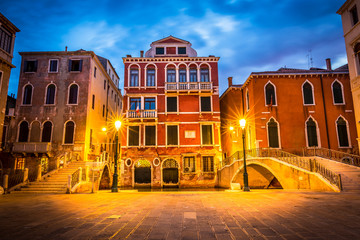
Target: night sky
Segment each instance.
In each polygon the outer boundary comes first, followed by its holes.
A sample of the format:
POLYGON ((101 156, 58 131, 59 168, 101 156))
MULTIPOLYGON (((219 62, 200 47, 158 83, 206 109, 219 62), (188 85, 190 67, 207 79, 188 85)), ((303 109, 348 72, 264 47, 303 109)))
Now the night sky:
POLYGON ((281 67, 302 68, 307 69, 311 64, 308 57, 310 52, 313 59, 313 67, 325 68, 325 58, 332 58, 333 69, 347 63, 341 18, 336 12, 346 0, 227 0, 197 1, 193 0, 163 1, 140 0, 132 1, 98 1, 88 0, 76 1, 40 0, 36 1, 22 0, 0 0, 0 11, 21 30, 16 36, 13 64, 17 66, 12 71, 8 93, 17 93, 20 63, 19 51, 63 51, 67 45, 69 51, 81 49, 90 50, 110 60, 121 78, 120 88, 123 88, 123 67, 122 58, 129 54, 138 58, 140 50, 148 51, 150 43, 170 35, 189 41, 200 56, 214 55, 220 57, 219 66, 220 94, 227 89, 227 76, 233 76, 235 84, 243 83, 252 71, 276 70, 281 67))

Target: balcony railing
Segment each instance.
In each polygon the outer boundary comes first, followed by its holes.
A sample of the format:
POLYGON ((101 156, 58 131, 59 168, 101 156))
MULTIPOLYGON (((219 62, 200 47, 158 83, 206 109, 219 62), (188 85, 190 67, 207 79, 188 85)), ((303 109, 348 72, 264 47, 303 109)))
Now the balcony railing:
POLYGON ((157 110, 137 110, 139 111, 133 110, 128 110, 127 113, 127 118, 133 118, 131 119, 141 118, 145 118, 149 119, 153 118, 157 118, 157 110))
POLYGON ((166 91, 200 91, 204 90, 211 91, 212 89, 212 82, 167 82, 166 81, 165 86, 166 91))
POLYGON ((46 153, 51 151, 51 143, 45 142, 15 142, 13 146, 13 152, 17 152, 34 153, 46 153))

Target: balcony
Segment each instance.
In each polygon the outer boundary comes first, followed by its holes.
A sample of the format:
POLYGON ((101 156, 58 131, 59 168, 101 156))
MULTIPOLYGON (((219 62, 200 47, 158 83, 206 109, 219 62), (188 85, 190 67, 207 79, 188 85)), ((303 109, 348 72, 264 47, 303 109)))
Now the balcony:
POLYGON ((51 151, 52 150, 51 145, 51 143, 45 142, 15 142, 13 145, 13 152, 35 153, 47 153, 51 151))
POLYGON ((153 119, 157 118, 157 110, 137 110, 139 111, 133 110, 128 110, 127 113, 127 118, 132 119, 153 119))
POLYGON ((166 82, 165 85, 165 91, 168 92, 187 92, 208 91, 212 91, 212 82, 166 82))

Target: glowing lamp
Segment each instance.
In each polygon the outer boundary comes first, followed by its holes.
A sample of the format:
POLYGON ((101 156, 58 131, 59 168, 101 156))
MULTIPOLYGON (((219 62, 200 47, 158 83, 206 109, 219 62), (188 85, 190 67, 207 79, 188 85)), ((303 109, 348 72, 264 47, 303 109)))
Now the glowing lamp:
POLYGON ((115 123, 115 127, 117 131, 120 129, 121 125, 121 121, 117 120, 115 123))
POLYGON ((107 128, 106 130, 106 127, 103 127, 102 130, 104 132, 106 132, 107 128))
POLYGON ((246 120, 244 119, 242 119, 238 122, 240 123, 240 127, 243 129, 244 129, 246 124, 246 120))
POLYGON ((233 131, 234 129, 234 127, 232 126, 230 126, 230 131, 233 131))

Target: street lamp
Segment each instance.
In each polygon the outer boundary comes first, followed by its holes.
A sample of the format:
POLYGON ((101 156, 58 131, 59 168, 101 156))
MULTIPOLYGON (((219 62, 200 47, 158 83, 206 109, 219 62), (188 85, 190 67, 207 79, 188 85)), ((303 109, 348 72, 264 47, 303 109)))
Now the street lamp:
POLYGON ((246 165, 246 159, 245 142, 245 131, 246 121, 245 119, 241 119, 239 122, 241 129, 242 127, 242 132, 243 148, 244 166, 244 175, 243 173, 244 181, 244 186, 243 191, 250 191, 248 184, 248 177, 246 165))
MULTIPOLYGON (((117 160, 118 156, 117 152, 118 146, 118 133, 121 126, 121 121, 117 120, 115 123, 116 132, 115 137, 115 156, 114 169, 113 180, 113 184, 111 190, 111 192, 118 192, 118 182, 117 165, 117 160)), ((120 156, 121 154, 121 145, 120 147, 120 156)))

